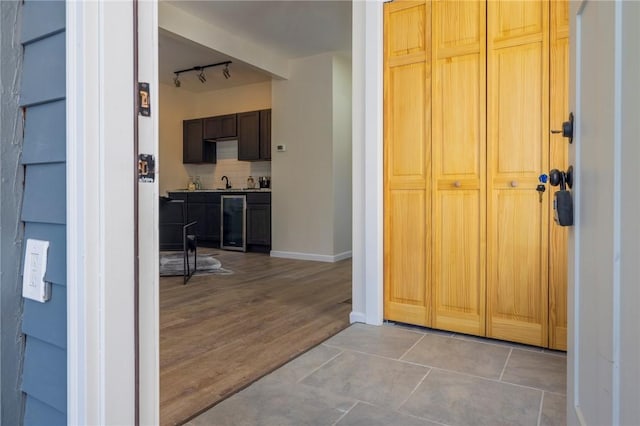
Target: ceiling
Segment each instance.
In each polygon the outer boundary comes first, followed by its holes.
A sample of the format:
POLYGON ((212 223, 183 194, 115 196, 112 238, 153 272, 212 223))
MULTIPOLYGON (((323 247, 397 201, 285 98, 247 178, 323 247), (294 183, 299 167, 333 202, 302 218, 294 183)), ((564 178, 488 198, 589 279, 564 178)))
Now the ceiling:
MULTIPOLYGON (((279 1, 197 1, 173 0, 168 3, 204 20, 211 24, 236 36, 262 46, 284 58, 291 59, 333 51, 351 52, 351 0, 325 1, 307 1, 301 0, 279 1)), ((164 30, 160 29, 159 36, 159 61, 160 83, 173 84, 174 71, 200 65, 205 65, 229 60, 233 61, 229 68, 231 72, 231 78, 226 80, 222 74, 223 67, 208 68, 205 72, 207 79, 206 83, 200 83, 195 72, 184 73, 180 76, 181 88, 196 92, 215 90, 270 80, 270 76, 251 65, 183 38, 164 30)))
POLYGON ((198 72, 192 71, 180 75, 181 89, 198 92, 223 89, 270 80, 270 76, 245 63, 193 42, 160 29, 159 34, 159 79, 160 83, 173 85, 174 71, 179 70, 231 60, 233 62, 229 67, 231 78, 225 79, 222 73, 224 66, 208 68, 204 71, 207 80, 202 84, 198 78, 198 72))

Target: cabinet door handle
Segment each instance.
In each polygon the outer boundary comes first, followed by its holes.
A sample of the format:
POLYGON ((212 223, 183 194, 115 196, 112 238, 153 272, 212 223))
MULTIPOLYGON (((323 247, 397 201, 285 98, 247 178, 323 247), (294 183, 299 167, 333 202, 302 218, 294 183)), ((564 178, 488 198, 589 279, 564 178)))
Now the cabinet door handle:
POLYGON ((461 186, 461 182, 459 181, 455 181, 453 185, 455 186, 453 187, 460 188, 461 186))
POLYGON ((512 180, 510 183, 511 187, 515 188, 516 187, 518 186, 518 182, 516 180, 512 180))

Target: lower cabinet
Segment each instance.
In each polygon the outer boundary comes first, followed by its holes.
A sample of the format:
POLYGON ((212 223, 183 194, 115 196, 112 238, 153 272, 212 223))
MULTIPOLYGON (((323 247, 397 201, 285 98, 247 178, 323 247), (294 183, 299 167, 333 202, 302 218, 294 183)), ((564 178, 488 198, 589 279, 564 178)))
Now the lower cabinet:
MULTIPOLYGON (((188 221, 198 221, 195 228, 199 246, 219 248, 221 235, 221 192, 170 192, 169 196, 174 199, 183 199, 187 204, 187 213, 188 221)), ((246 214, 246 235, 247 251, 268 253, 271 248, 271 193, 254 193, 248 192, 246 196, 247 205, 246 214)), ((224 194, 245 194, 243 192, 224 194)))
POLYGON ((269 252, 271 248, 271 193, 247 193, 246 229, 247 251, 269 252))
POLYGON ((189 221, 197 221, 196 232, 199 241, 205 243, 213 243, 210 245, 218 246, 220 239, 220 209, 221 207, 218 196, 218 203, 188 203, 188 217, 189 221))
POLYGON ((187 217, 189 222, 193 221, 197 221, 195 229, 199 245, 207 247, 219 247, 220 243, 220 194, 215 192, 170 192, 169 197, 176 199, 184 199, 187 203, 187 217))

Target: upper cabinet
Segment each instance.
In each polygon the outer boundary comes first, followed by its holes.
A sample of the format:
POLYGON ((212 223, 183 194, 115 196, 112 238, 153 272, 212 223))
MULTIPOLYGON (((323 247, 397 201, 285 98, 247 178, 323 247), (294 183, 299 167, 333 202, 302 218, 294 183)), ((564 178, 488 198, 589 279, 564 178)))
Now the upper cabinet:
POLYGON ((261 159, 266 160, 271 160, 271 109, 269 109, 260 111, 260 153, 261 159))
POLYGON ((195 119, 193 120, 187 120, 183 121, 183 163, 216 163, 216 144, 204 141, 203 132, 203 119, 195 119))
POLYGON ((237 114, 237 120, 238 156, 238 160, 245 161, 271 160, 271 109, 266 110, 246 112, 237 114))
POLYGON ((220 116, 204 118, 203 120, 204 132, 204 140, 229 140, 234 139, 238 136, 237 129, 237 119, 236 114, 229 114, 220 116))

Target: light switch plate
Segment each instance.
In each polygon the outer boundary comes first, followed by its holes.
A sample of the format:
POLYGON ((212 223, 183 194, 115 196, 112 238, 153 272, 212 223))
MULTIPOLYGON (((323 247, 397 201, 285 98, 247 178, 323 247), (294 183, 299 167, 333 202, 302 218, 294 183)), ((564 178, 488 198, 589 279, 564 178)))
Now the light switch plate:
POLYGON ((32 239, 27 239, 26 251, 23 274, 23 297, 28 298, 43 303, 50 299, 50 284, 44 281, 45 272, 46 272, 49 241, 45 241, 32 239))

